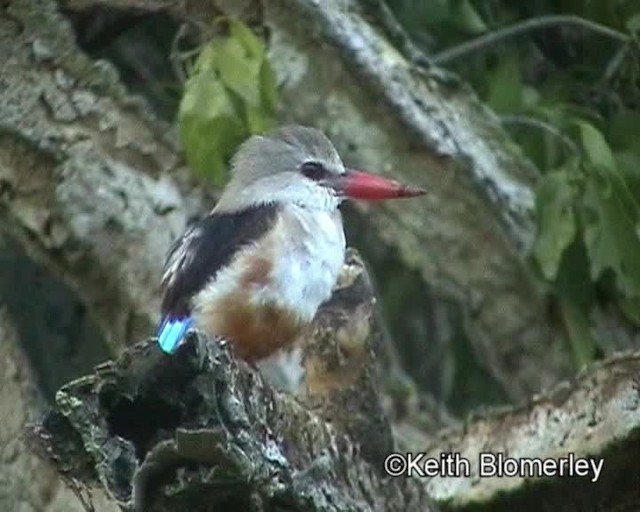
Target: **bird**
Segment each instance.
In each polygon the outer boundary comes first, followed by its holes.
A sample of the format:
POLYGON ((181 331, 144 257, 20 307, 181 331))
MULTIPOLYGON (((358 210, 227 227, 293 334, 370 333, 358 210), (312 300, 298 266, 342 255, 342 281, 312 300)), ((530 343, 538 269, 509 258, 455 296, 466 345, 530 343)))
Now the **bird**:
POLYGON ((156 339, 162 351, 171 354, 184 342, 187 332, 193 328, 229 341, 236 356, 250 363, 255 363, 291 345, 311 323, 320 305, 329 299, 345 258, 346 245, 340 205, 346 199, 373 201, 417 196, 426 193, 423 189, 407 186, 381 176, 345 167, 335 147, 323 132, 315 128, 290 124, 267 133, 249 137, 238 149, 230 161, 230 178, 213 210, 202 219, 191 224, 169 249, 161 281, 162 298, 160 323, 156 339))

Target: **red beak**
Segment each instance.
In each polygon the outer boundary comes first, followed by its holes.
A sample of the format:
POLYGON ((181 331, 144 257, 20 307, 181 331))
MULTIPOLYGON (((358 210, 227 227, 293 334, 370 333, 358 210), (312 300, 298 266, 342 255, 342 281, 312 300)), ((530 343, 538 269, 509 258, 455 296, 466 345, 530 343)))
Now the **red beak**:
POLYGON ((373 201, 400 198, 412 197, 422 195, 427 192, 423 189, 406 186, 394 181, 375 174, 370 174, 365 172, 348 169, 346 173, 338 178, 335 189, 346 197, 352 199, 373 201))

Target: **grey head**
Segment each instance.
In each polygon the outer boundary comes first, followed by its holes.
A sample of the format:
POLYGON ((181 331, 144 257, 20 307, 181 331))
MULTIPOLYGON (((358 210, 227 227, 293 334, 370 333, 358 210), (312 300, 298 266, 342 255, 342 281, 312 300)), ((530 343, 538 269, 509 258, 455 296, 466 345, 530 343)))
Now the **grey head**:
POLYGON ((231 162, 231 178, 214 211, 219 212, 232 212, 267 203, 291 203, 311 209, 326 210, 334 210, 343 199, 332 184, 346 173, 345 168, 335 148, 329 139, 319 129, 295 125, 281 127, 265 135, 254 135, 241 145, 231 162))

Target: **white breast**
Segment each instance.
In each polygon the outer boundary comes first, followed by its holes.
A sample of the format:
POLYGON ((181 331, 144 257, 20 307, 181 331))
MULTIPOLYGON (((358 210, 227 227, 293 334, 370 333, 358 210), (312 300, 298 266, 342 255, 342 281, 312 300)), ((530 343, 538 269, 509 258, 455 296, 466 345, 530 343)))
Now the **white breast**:
MULTIPOLYGON (((195 298, 196 322, 204 311, 216 312, 219 305, 241 290, 247 293, 243 295, 258 312, 262 306, 272 307, 276 306, 304 323, 312 321, 319 306, 329 298, 344 261, 345 253, 345 241, 340 211, 336 209, 329 211, 310 210, 293 204, 288 204, 282 208, 277 221, 270 233, 259 242, 242 250, 230 265, 224 269, 195 298), (267 274, 254 276, 247 281, 247 272, 256 258, 264 258, 269 262, 267 274)), ((215 319, 208 321, 213 332, 218 321, 215 319)))
POLYGON ((262 299, 275 302, 297 313, 302 320, 311 321, 320 305, 330 297, 332 290, 344 261, 345 253, 345 241, 341 216, 339 210, 329 211, 310 210, 294 205, 287 205, 284 209, 275 231, 273 280, 272 285, 263 290, 264 295, 262 299))

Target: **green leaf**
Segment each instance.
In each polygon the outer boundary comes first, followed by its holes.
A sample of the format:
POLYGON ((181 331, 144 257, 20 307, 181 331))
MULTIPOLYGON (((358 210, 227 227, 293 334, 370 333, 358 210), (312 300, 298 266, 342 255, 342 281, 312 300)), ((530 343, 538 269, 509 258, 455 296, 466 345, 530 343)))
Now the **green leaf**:
POLYGON ((584 242, 579 235, 564 252, 553 288, 557 296, 564 300, 572 302, 587 311, 592 305, 596 295, 595 283, 591 280, 589 260, 584 242))
POLYGON ((640 32, 640 13, 638 13, 629 18, 625 24, 627 29, 630 33, 635 34, 636 32, 640 32))
POLYGON ((206 44, 202 47, 193 67, 192 74, 215 71, 217 67, 216 54, 216 45, 212 42, 206 44))
POLYGON ((556 277, 563 254, 574 238, 576 233, 576 221, 573 207, 576 195, 574 188, 570 182, 570 173, 564 169, 544 175, 538 188, 536 198, 536 207, 538 223, 538 235, 533 248, 533 252, 546 279, 552 280, 556 277))
POLYGON ((452 0, 451 9, 451 18, 457 27, 471 34, 480 34, 485 32, 489 29, 482 18, 475 9, 469 0, 452 0))
POLYGON ((276 113, 278 102, 278 96, 275 76, 268 60, 264 60, 260 72, 260 88, 262 101, 265 108, 272 115, 276 113))
POLYGON ((640 131, 640 111, 628 109, 620 109, 609 121, 607 133, 607 138, 610 142, 612 147, 620 149, 630 149, 637 148, 640 154, 640 148, 637 143, 640 131))
POLYGON ((628 195, 630 195, 637 208, 640 208, 640 146, 624 151, 614 153, 617 166, 621 176, 624 180, 628 191, 628 195))
POLYGON ((262 43, 242 22, 226 18, 222 21, 228 24, 229 31, 226 37, 221 36, 203 46, 193 67, 192 73, 186 83, 178 115, 180 131, 188 163, 197 172, 209 178, 219 185, 224 182, 226 165, 236 148, 248 135, 263 132, 273 127, 277 105, 277 94, 275 80, 262 43))
MULTIPOLYGON (((539 91, 535 87, 529 86, 522 86, 522 90, 521 94, 523 107, 524 106, 530 109, 533 109, 540 104, 541 98, 542 97, 539 91)), ((518 71, 519 74, 519 68, 518 71)))
POLYGON ((640 222, 636 205, 631 202, 622 177, 616 173, 592 173, 588 181, 583 199, 582 215, 584 226, 584 238, 591 264, 591 275, 594 280, 598 279, 604 271, 608 269, 614 272, 617 287, 627 298, 640 297, 640 233, 638 229, 640 222))
POLYGON ((254 134, 263 133, 272 129, 275 123, 273 117, 265 113, 263 109, 247 106, 246 109, 245 115, 250 133, 254 134))
POLYGON ((616 170, 615 160, 612 152, 602 133, 591 124, 584 121, 576 121, 579 128, 582 146, 587 158, 593 166, 610 170, 616 170))
POLYGON ((575 362, 577 368, 581 369, 593 360, 596 353, 597 345, 591 333, 589 324, 588 313, 582 308, 571 301, 561 300, 560 305, 563 320, 567 331, 575 362))
POLYGON ((618 301, 620 308, 624 314, 631 322, 635 323, 635 325, 640 327, 640 298, 631 298, 620 297, 618 301))
POLYGON ((513 112, 519 110, 523 104, 523 91, 519 66, 515 54, 510 54, 501 59, 487 78, 489 90, 487 102, 496 112, 501 113, 513 112))
POLYGON ((262 60, 256 59, 248 54, 246 49, 237 39, 229 38, 224 41, 219 47, 216 55, 217 65, 221 78, 226 87, 230 89, 240 96, 242 100, 254 106, 260 105, 260 83, 259 76, 262 65, 262 60))
POLYGON ((260 107, 262 99, 261 93, 262 79, 261 73, 266 62, 265 50, 262 43, 247 26, 236 20, 229 19, 229 36, 225 39, 220 41, 216 49, 216 66, 223 82, 226 86, 240 96, 243 101, 254 107, 260 107))
POLYGON ((225 160, 241 141, 245 131, 237 120, 237 116, 229 95, 215 72, 209 71, 194 75, 187 81, 179 112, 179 121, 181 136, 188 163, 192 169, 212 179, 217 184, 221 184, 224 179, 225 160))
POLYGON ((265 50, 263 44, 257 36, 244 24, 234 19, 229 19, 231 37, 236 40, 245 48, 248 56, 261 62, 265 57, 265 50))

